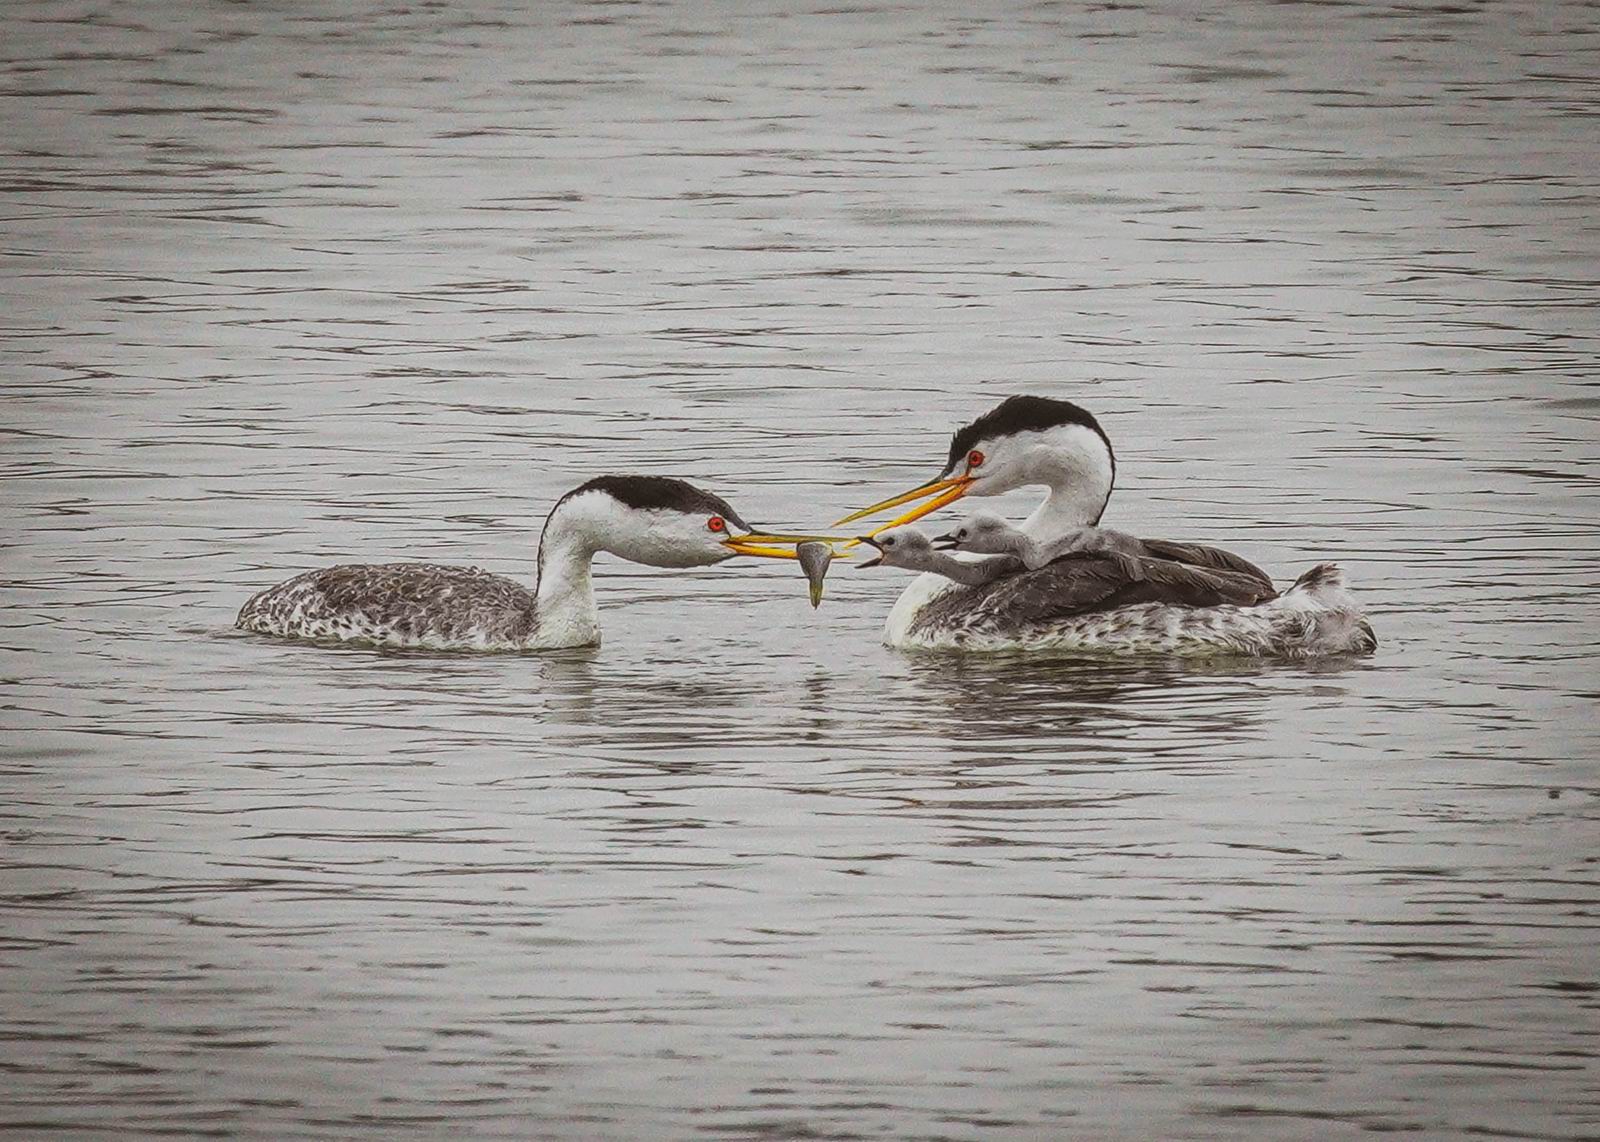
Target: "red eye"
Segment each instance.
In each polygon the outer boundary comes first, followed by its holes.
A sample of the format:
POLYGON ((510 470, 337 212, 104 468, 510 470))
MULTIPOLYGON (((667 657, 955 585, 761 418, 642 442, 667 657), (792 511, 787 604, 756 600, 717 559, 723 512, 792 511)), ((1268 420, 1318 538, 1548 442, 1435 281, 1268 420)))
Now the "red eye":
POLYGON ((969 452, 967 459, 969 469, 979 467, 984 463, 985 457, 981 451, 975 449, 969 452))
POLYGON ((708 519, 707 524, 708 529, 713 532, 724 532, 726 528, 725 520, 719 516, 713 516, 708 519))

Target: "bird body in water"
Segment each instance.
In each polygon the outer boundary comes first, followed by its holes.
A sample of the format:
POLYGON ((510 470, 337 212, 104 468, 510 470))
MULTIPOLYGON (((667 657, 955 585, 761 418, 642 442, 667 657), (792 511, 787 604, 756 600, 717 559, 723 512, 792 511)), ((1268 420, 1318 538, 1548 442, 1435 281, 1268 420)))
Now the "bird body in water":
POLYGON ((1004 549, 1022 568, 982 584, 958 583, 939 574, 923 573, 901 594, 886 620, 885 641, 891 646, 958 649, 1039 649, 1237 654, 1294 657, 1371 652, 1377 641, 1345 588, 1343 574, 1332 563, 1313 567, 1280 597, 1264 571, 1232 552, 1202 544, 1142 539, 1098 527, 1114 486, 1116 461, 1109 439, 1093 415, 1071 402, 1031 396, 1012 397, 954 434, 944 468, 936 479, 844 518, 840 524, 918 500, 925 501, 871 533, 875 538, 966 496, 996 495, 1031 484, 1046 486, 1046 498, 1017 530, 1025 542, 1004 549))
POLYGON ((725 500, 672 477, 600 476, 563 495, 549 514, 540 540, 535 587, 476 568, 410 563, 340 565, 304 573, 254 595, 241 609, 236 625, 248 631, 281 637, 441 650, 516 651, 556 649, 598 644, 601 636, 590 565, 602 550, 636 563, 667 568, 709 566, 739 555, 794 558, 793 551, 767 546, 822 538, 755 532, 725 500))
POLYGON ((928 573, 954 583, 925 594, 907 594, 890 615, 886 639, 892 645, 925 649, 976 651, 1012 650, 1174 654, 1192 656, 1231 654, 1296 658, 1347 651, 1363 623, 1340 599, 1344 589, 1338 569, 1327 563, 1314 568, 1281 595, 1241 572, 1195 568, 1172 560, 1134 557, 1111 551, 1074 550, 1035 570, 1013 555, 996 555, 981 561, 962 560, 916 529, 902 526, 863 540, 878 549, 878 557, 861 566, 881 565, 928 573))

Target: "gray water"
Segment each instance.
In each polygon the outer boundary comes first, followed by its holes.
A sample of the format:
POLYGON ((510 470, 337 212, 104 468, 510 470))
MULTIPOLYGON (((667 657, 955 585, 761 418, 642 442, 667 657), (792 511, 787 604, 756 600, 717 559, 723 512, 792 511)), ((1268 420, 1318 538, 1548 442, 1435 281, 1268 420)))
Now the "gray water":
POLYGON ((0 869, 0 1130, 15 1137, 201 1135, 253 1138, 1339 1138, 1363 1134, 1600 1137, 1600 719, 1595 718, 1600 421, 1600 7, 1583 3, 1086 5, 258 4, 11 0, 0 39, 0 381, 3 385, 0 869), (769 524, 813 528, 935 473, 952 430, 1015 391, 1072 398, 1099 414, 1120 453, 1115 526, 1226 545, 1286 578, 1327 557, 1344 565, 1383 642, 1373 659, 1312 665, 921 658, 878 645, 902 574, 837 566, 815 614, 793 566, 745 560, 685 573, 598 562, 603 648, 523 658, 390 654, 280 644, 231 631, 240 603, 288 574, 339 561, 425 558, 531 578, 539 525, 560 492, 603 471, 677 473, 769 524))

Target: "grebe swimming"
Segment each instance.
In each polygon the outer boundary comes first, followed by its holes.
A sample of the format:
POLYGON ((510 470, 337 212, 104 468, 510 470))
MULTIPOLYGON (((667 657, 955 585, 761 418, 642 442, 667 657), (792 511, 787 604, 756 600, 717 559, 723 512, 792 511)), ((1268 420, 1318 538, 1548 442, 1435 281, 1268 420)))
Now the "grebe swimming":
MULTIPOLYGON (((794 559, 795 551, 766 545, 824 541, 828 538, 754 531, 726 501, 676 478, 611 474, 592 479, 560 497, 547 518, 538 548, 536 584, 531 590, 519 582, 475 568, 411 563, 338 565, 304 573, 256 594, 240 610, 236 626, 249 631, 282 637, 445 650, 513 651, 544 650, 599 644, 600 634, 591 573, 592 558, 601 550, 650 567, 684 568, 712 565, 739 555, 794 559)), ((820 596, 820 576, 807 565, 814 598, 820 596)))
POLYGON ((1014 555, 998 555, 982 561, 963 561, 914 527, 904 526, 860 538, 880 553, 860 567, 879 565, 931 573, 959 584, 962 589, 937 593, 922 607, 909 630, 893 645, 971 651, 1014 650, 1299 657, 1348 651, 1353 636, 1346 626, 1361 619, 1326 609, 1327 593, 1338 588, 1337 569, 1325 564, 1311 570, 1280 597, 1251 576, 1108 551, 1074 550, 1033 571, 1014 555))
MULTIPOLYGON (((988 496, 1035 484, 1047 487, 1047 497, 1017 531, 1026 542, 1007 551, 1023 568, 983 583, 957 583, 939 574, 923 574, 903 592, 886 620, 885 641, 892 646, 977 649, 1144 650, 1183 653, 1231 653, 1296 657, 1371 652, 1377 640, 1345 590, 1340 569, 1325 563, 1307 572, 1280 598, 1266 573, 1238 555, 1212 546, 1107 534, 1103 543, 1094 538, 1114 484, 1116 464, 1109 438, 1091 413, 1068 401, 1018 395, 954 433, 944 468, 936 479, 847 516, 840 524, 915 501, 925 501, 862 538, 876 538, 968 495, 988 496), (1024 550, 1040 565, 1031 569, 1013 553, 1024 550)), ((922 541, 912 540, 913 559, 927 561, 922 541)))

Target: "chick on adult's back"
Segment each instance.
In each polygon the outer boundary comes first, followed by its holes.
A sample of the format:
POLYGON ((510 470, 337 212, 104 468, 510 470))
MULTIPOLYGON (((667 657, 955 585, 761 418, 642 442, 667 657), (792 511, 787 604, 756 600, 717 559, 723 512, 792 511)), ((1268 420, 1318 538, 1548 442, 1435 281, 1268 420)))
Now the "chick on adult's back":
POLYGON ((978 562, 961 561, 912 527, 899 527, 862 540, 878 550, 877 557, 864 563, 931 573, 951 581, 952 588, 930 596, 915 610, 891 614, 885 638, 893 646, 970 651, 1017 650, 1194 655, 1232 654, 1297 657, 1371 650, 1375 644, 1370 627, 1348 603, 1337 567, 1326 563, 1310 570, 1281 596, 1255 577, 1235 571, 1202 569, 1170 560, 1103 551, 1075 550, 1033 570, 1014 555, 997 555, 978 562))
POLYGON ((976 585, 925 574, 903 591, 886 619, 885 638, 889 645, 973 649, 1082 649, 1304 656, 1370 652, 1376 644, 1371 628, 1349 597, 1338 568, 1325 563, 1304 574, 1281 598, 1264 571, 1230 551, 1202 544, 1140 538, 1100 527, 1118 469, 1109 438, 1094 416, 1070 401, 1016 395, 954 432, 943 469, 934 479, 846 516, 840 524, 915 501, 924 501, 870 533, 882 542, 896 529, 967 496, 994 496, 1025 486, 1044 486, 1047 496, 1018 529, 989 516, 977 547, 955 535, 943 537, 968 551, 1004 553, 1024 563, 1024 570, 976 585))

